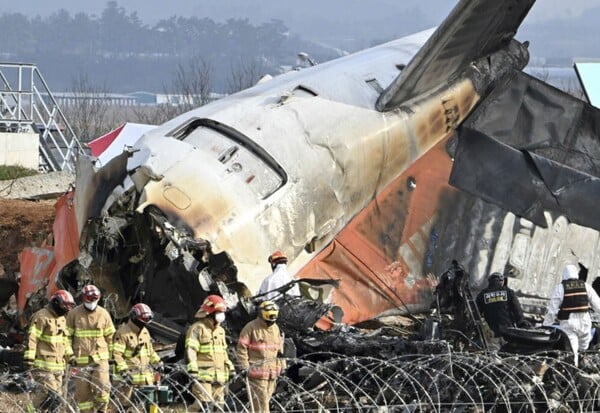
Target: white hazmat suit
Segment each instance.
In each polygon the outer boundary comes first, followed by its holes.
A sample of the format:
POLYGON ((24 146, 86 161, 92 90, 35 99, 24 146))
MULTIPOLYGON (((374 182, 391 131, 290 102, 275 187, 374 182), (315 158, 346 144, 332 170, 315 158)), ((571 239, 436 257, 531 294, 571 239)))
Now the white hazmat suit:
MULTIPOLYGON (((560 320, 559 328, 565 332, 570 342, 574 355, 574 360, 576 367, 578 364, 578 351, 586 351, 592 338, 591 331, 592 323, 589 311, 583 311, 581 312, 570 312, 568 319, 560 320)), ((563 283, 555 285, 547 310, 543 325, 548 326, 553 325, 563 303, 564 295, 564 288, 563 283)), ((587 299, 589 307, 600 314, 600 297, 589 284, 585 283, 585 289, 587 293, 587 299)), ((575 265, 569 264, 564 267, 562 275, 563 281, 575 279, 578 279, 578 270, 575 265)))
MULTIPOLYGON (((272 273, 263 280, 259 289, 259 294, 268 293, 266 292, 272 291, 294 280, 294 279, 288 272, 286 263, 278 263, 275 267, 272 273)), ((298 284, 295 284, 286 294, 293 296, 300 296, 298 284)), ((265 300, 270 300, 276 298, 279 293, 271 292, 264 297, 265 300)))

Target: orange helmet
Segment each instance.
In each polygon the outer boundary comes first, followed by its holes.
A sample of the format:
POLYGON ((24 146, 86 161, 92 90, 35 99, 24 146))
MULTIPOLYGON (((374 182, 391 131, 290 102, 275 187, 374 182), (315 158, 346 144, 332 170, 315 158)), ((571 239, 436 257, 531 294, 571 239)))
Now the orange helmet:
POLYGON ((227 306, 223 298, 217 295, 208 295, 202 304, 200 309, 207 314, 211 314, 215 312, 223 312, 227 311, 227 306))
POLYGON ((272 264, 284 262, 286 264, 288 260, 287 257, 284 253, 279 250, 278 250, 274 252, 268 257, 268 262, 272 264))

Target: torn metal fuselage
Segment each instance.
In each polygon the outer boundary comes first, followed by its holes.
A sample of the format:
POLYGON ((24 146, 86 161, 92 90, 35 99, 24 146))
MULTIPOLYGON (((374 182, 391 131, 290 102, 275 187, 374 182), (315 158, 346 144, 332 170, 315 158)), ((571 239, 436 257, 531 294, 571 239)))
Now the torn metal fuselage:
MULTIPOLYGON (((97 172, 78 176, 77 191, 87 192, 78 205, 78 221, 82 230, 82 255, 92 259, 79 261, 88 269, 82 273, 108 288, 115 289, 122 304, 140 299, 175 321, 190 319, 205 296, 221 281, 232 292, 242 296, 255 294, 264 276, 269 273, 265 258, 275 249, 282 249, 293 263, 303 250, 310 251, 309 260, 327 245, 352 218, 419 157, 448 138, 471 111, 483 93, 512 68, 521 68, 527 61, 526 47, 516 42, 472 66, 451 81, 387 113, 374 110, 379 92, 372 87, 373 78, 386 85, 398 74, 397 60, 407 61, 429 33, 416 35, 412 48, 393 42, 300 72, 286 74, 180 116, 145 134, 135 145, 131 153, 125 153, 97 172)), ((428 308, 429 302, 409 302, 413 309, 428 308)))

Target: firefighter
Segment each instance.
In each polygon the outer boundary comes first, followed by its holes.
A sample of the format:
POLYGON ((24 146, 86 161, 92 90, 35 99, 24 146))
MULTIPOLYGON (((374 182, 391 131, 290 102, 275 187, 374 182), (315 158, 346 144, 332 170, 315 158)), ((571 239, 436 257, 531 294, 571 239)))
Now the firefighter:
MULTIPOLYGON (((261 283, 258 294, 260 295, 264 294, 264 298, 268 300, 275 298, 278 293, 272 291, 285 285, 293 281, 294 279, 289 273, 287 269, 287 264, 288 260, 285 254, 278 250, 273 253, 268 257, 268 261, 271 266, 272 273, 265 278, 261 283)), ((285 293, 294 296, 300 296, 299 286, 296 284, 285 293)))
POLYGON ((78 368, 75 383, 75 391, 74 398, 78 405, 80 412, 107 412, 110 392, 109 360, 111 356, 113 339, 115 329, 111 318, 108 312, 98 304, 101 294, 99 289, 95 286, 90 284, 85 286, 82 291, 83 304, 76 307, 67 314, 67 326, 72 339, 72 345, 74 354, 73 358, 78 368))
POLYGON ((277 378, 286 367, 286 363, 284 359, 277 357, 283 355, 283 346, 284 340, 276 323, 279 313, 279 307, 272 301, 265 301, 260 304, 257 318, 249 322, 243 329, 240 335, 237 347, 237 358, 240 368, 248 371, 248 388, 251 412, 269 412, 269 402, 275 390, 277 378))
POLYGON ((188 372, 193 378, 192 392, 196 399, 195 403, 189 408, 193 411, 206 409, 211 403, 224 407, 225 386, 229 379, 230 373, 235 369, 228 356, 225 331, 220 324, 225 320, 226 304, 222 297, 215 295, 208 295, 195 315, 197 321, 188 328, 185 343, 185 350, 188 372))
POLYGON ((139 386, 152 385, 154 381, 153 367, 161 372, 164 366, 158 355, 154 350, 150 334, 146 326, 153 318, 153 313, 149 306, 139 302, 131 308, 128 322, 121 325, 114 336, 113 345, 113 356, 115 363, 116 373, 120 375, 119 395, 123 406, 128 406, 133 392, 133 388, 139 386))
POLYGON ((58 411, 60 400, 63 396, 62 391, 63 376, 66 370, 66 362, 73 353, 68 334, 65 316, 75 305, 74 299, 68 291, 58 289, 51 297, 47 306, 34 314, 30 322, 28 343, 24 356, 24 362, 29 367, 36 382, 42 386, 43 391, 36 391, 28 407, 28 411, 58 411))
POLYGON ((568 263, 562 270, 562 282, 555 286, 549 302, 543 325, 552 327, 557 317, 559 321, 559 327, 568 337, 574 356, 574 365, 578 366, 578 352, 586 350, 589 346, 592 336, 591 332, 592 324, 589 312, 590 308, 599 314, 600 310, 600 298, 591 286, 584 281, 579 279, 579 272, 576 266, 568 263))

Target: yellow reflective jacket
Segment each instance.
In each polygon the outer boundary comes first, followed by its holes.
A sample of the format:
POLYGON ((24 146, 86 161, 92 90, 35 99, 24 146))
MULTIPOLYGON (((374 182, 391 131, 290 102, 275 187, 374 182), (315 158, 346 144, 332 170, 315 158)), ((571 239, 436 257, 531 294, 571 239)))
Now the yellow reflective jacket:
POLYGON ((208 318, 202 318, 190 326, 186 335, 185 348, 188 372, 195 374, 198 380, 204 382, 211 382, 224 383, 228 381, 230 370, 233 370, 233 365, 229 359, 227 352, 227 346, 225 332, 223 328, 212 320, 208 318))
POLYGON ((276 378, 286 366, 286 360, 278 358, 278 355, 283 353, 283 338, 280 333, 280 328, 275 324, 269 325, 260 317, 249 322, 241 331, 237 347, 237 361, 242 369, 248 369, 248 377, 255 379, 263 379, 267 380, 276 378))
POLYGON ((112 349, 113 337, 115 330, 112 320, 108 312, 103 308, 98 305, 94 311, 87 310, 82 303, 69 312, 66 317, 68 331, 72 339, 72 347, 78 366, 85 366, 89 364, 110 360, 112 349))
POLYGON ((33 361, 33 367, 48 371, 57 372, 66 370, 66 359, 73 354, 67 329, 66 320, 64 316, 58 316, 47 306, 34 314, 30 322, 29 333, 27 348, 24 354, 24 360, 33 361))
POLYGON ((113 357, 115 361, 117 373, 122 373, 126 371, 131 374, 134 385, 149 385, 153 384, 153 374, 151 364, 160 363, 160 358, 153 348, 150 334, 145 327, 140 328, 130 320, 120 326, 115 335, 113 341, 113 357))

